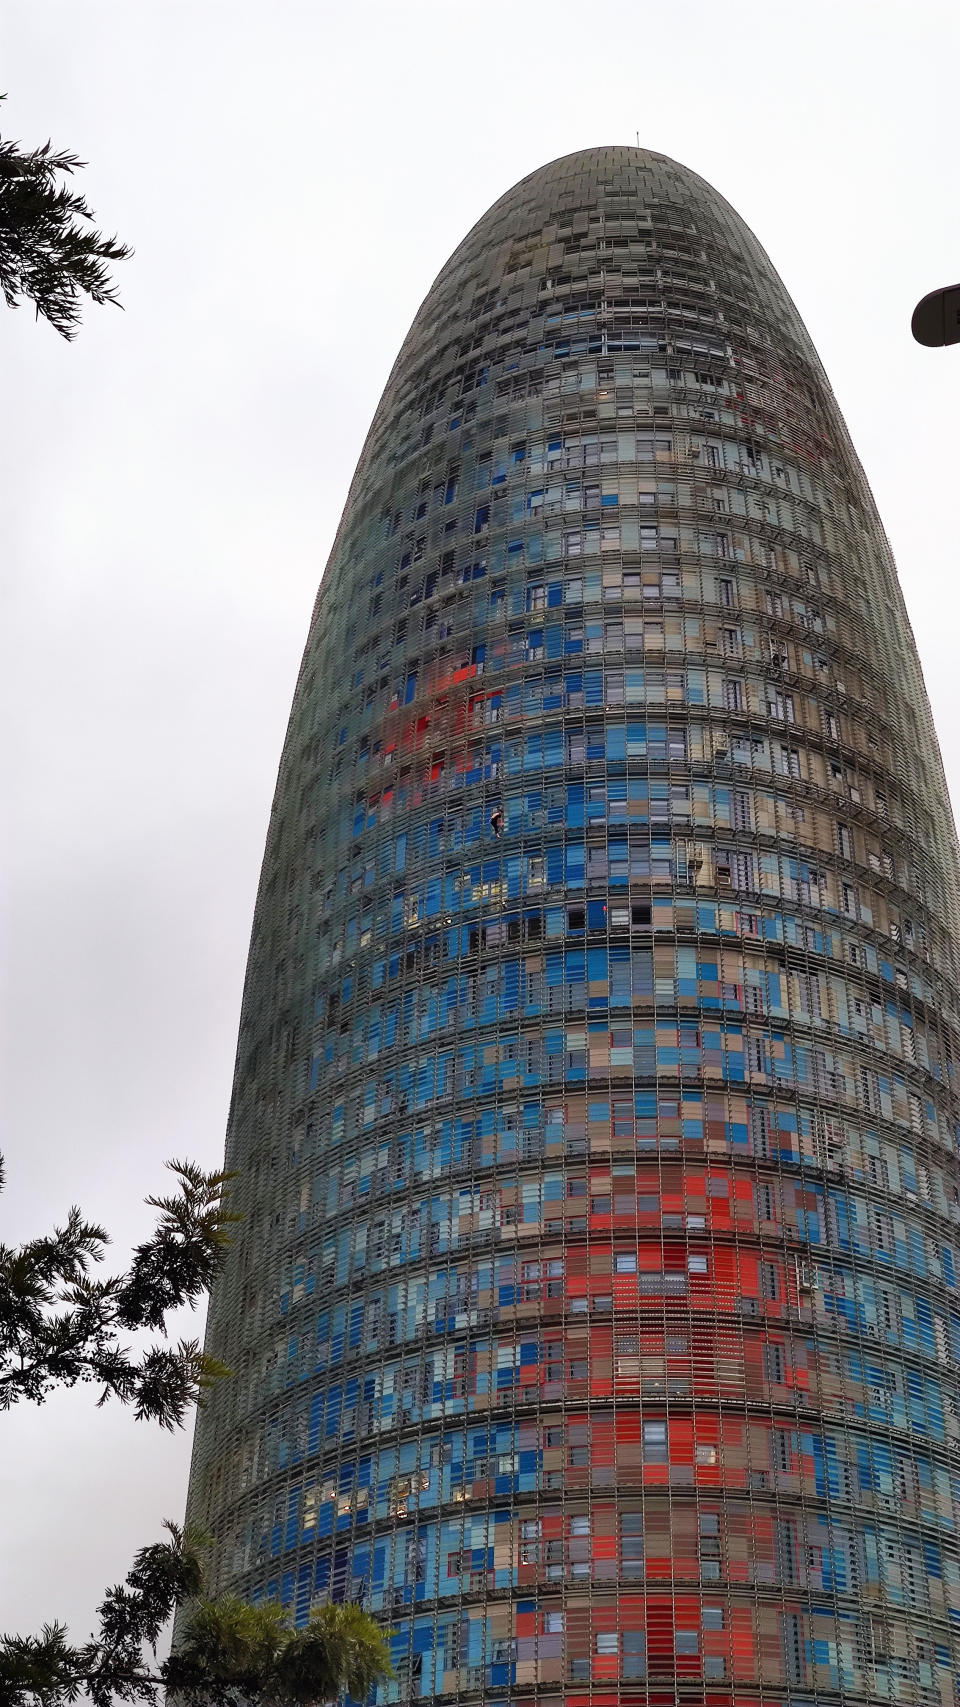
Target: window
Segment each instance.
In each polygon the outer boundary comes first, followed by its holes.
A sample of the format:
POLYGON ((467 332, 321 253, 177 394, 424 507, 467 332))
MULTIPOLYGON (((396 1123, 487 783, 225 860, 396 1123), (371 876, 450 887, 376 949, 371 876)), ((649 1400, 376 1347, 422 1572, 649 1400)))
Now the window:
POLYGON ((645 1645, 644 1632, 625 1630, 622 1636, 622 1653, 621 1670, 623 1678, 630 1681, 644 1680, 645 1674, 645 1645))
POLYGON ((718 884, 722 887, 729 885, 737 889, 750 892, 756 888, 755 875, 755 863, 753 854, 739 850, 718 848, 716 852, 718 884))
POLYGON ((768 717, 792 724, 795 720, 795 712, 793 696, 783 692, 773 684, 767 683, 766 688, 766 704, 768 717))
POLYGON ((618 1654, 619 1648, 618 1632, 614 1631, 596 1633, 595 1640, 595 1652, 600 1656, 614 1656, 618 1654))
POLYGON ((822 904, 823 892, 825 885, 825 878, 823 873, 812 867, 805 868, 801 864, 801 873, 799 881, 799 888, 801 900, 809 904, 818 906, 822 904))
POLYGON ((643 1516, 641 1512, 622 1512, 620 1520, 620 1530, 621 1576, 626 1579, 642 1579, 644 1571, 643 1516))
POLYGON ((799 1614, 782 1614, 781 1624, 783 1651, 786 1677, 791 1682, 799 1683, 803 1681, 805 1669, 805 1645, 803 1631, 803 1621, 799 1614))
POLYGON ((679 1655, 696 1655, 699 1651, 699 1632, 694 1629, 675 1629, 675 1652, 679 1655))
POLYGON ((700 1573, 702 1580, 711 1581, 719 1580, 721 1571, 720 1517, 715 1513, 700 1513, 698 1521, 700 1573))
POLYGON ((785 1472, 790 1472, 792 1460, 790 1431, 782 1429, 774 1429, 771 1434, 770 1441, 771 1461, 773 1468, 785 1472))
POLYGON ((734 828, 747 831, 752 830, 752 800, 750 795, 742 791, 735 791, 732 798, 734 828))
POLYGON ((644 1421, 642 1431, 643 1457, 647 1463, 668 1463, 667 1436, 667 1422, 663 1421, 644 1421))
POLYGON ((764 1373, 767 1380, 777 1384, 783 1383, 785 1375, 785 1363, 783 1346, 775 1342, 767 1342, 763 1347, 763 1357, 764 1373))

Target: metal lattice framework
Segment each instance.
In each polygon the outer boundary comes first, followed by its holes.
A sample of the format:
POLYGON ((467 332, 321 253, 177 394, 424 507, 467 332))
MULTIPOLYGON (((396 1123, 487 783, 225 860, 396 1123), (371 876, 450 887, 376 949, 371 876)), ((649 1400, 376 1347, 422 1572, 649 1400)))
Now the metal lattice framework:
POLYGON ((299 1622, 317 1597, 358 1598, 393 1626, 398 1698, 541 1699, 546 1703, 891 1701, 954 1704, 960 1663, 960 1309, 958 1305, 957 852, 940 758, 896 573, 867 485, 806 330, 757 241, 716 191, 671 160, 639 150, 605 147, 558 160, 520 182, 473 229, 434 284, 402 349, 369 433, 315 608, 279 775, 250 949, 227 1150, 245 1219, 211 1306, 208 1348, 234 1370, 199 1418, 190 1514, 216 1537, 215 1588, 282 1599, 299 1622))

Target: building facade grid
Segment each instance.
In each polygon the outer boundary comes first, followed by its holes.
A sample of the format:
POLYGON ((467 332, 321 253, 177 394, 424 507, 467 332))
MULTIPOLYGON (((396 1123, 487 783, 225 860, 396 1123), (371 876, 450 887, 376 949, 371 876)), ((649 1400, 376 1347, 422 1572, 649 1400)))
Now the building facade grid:
POLYGON ((211 1303, 207 1348, 231 1367, 197 1424, 189 1515, 214 1536, 214 1588, 281 1600, 298 1623, 322 1597, 357 1599, 389 1622, 397 1675, 385 1698, 592 1702, 955 1702, 960 1666, 960 1137, 956 840, 935 735, 893 562, 859 464, 804 326, 757 241, 716 191, 671 160, 641 150, 605 147, 533 172, 489 210, 442 271, 413 324, 374 419, 317 600, 281 764, 251 942, 226 1153, 244 1219, 211 1303))

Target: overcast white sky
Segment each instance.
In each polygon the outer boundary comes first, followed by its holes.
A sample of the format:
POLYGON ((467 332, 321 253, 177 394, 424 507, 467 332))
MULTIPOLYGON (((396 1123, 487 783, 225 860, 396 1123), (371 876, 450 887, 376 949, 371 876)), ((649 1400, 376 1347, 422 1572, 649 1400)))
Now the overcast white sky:
MULTIPOLYGON (((72 348, 25 309, 0 313, 3 776, 5 880, 4 1111, 10 1185, 0 1209, 6 1239, 41 1231, 75 1199, 114 1230, 119 1259, 150 1223, 140 1204, 172 1153, 220 1161, 249 926, 275 771, 312 601, 365 432, 398 347, 419 302, 455 244, 494 199, 531 168, 582 146, 640 141, 693 166, 729 198, 765 244, 799 306, 831 377, 896 551, 954 793, 960 799, 960 679, 951 502, 957 481, 960 350, 922 352, 909 338, 909 315, 921 293, 960 278, 956 152, 960 9, 955 0, 645 1, 508 0, 330 4, 327 0, 1 0, 2 134, 69 147, 90 163, 83 182, 103 223, 137 248, 119 272, 126 312, 93 309, 72 348)), ((190 1438, 168 1439, 81 1391, 4 1419, 0 1470, 0 1627, 26 1629, 59 1615, 85 1635, 100 1591, 183 1505, 190 1438)))

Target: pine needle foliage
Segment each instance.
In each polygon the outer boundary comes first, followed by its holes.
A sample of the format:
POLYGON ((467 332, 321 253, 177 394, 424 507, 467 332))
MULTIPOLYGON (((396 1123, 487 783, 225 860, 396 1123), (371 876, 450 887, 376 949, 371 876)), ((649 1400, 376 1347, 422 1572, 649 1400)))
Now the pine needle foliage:
POLYGON ((96 303, 120 306, 108 263, 125 260, 134 252, 114 237, 105 237, 93 224, 95 216, 84 195, 69 182, 86 164, 70 152, 53 150, 50 141, 27 153, 17 141, 0 138, 0 290, 8 307, 17 308, 22 300, 33 301, 37 318, 44 317, 65 340, 71 341, 79 331, 84 296, 96 303))
POLYGON ((230 1176, 223 1172, 206 1172, 190 1161, 169 1162, 177 1188, 171 1195, 146 1199, 160 1213, 154 1234, 134 1251, 129 1272, 111 1277, 96 1274, 110 1240, 104 1228, 73 1208, 53 1233, 16 1247, 0 1244, 0 1412, 21 1401, 42 1403, 53 1388, 93 1382, 101 1388, 100 1405, 113 1397, 133 1407, 137 1419, 155 1421, 168 1430, 183 1425, 187 1412, 213 1380, 228 1372, 203 1353, 198 1339, 156 1344, 138 1355, 121 1339, 125 1333, 143 1329, 165 1334, 166 1313, 185 1304, 193 1306, 208 1289, 227 1249, 230 1227, 239 1217, 226 1207, 224 1193, 230 1176))
POLYGON ((254 1606, 228 1595, 214 1601, 203 1597, 202 1538, 167 1523, 170 1539, 139 1551, 124 1584, 110 1589, 98 1610, 99 1632, 87 1642, 75 1647, 62 1624, 45 1625, 38 1637, 0 1637, 0 1707, 63 1707, 85 1698, 95 1707, 112 1707, 115 1702, 160 1704, 168 1690, 186 1707, 328 1707, 348 1696, 362 1702, 376 1685, 393 1676, 386 1637, 373 1617, 354 1604, 323 1604, 300 1631, 292 1629, 282 1608, 273 1601, 254 1606), (155 1653, 161 1631, 177 1607, 185 1607, 185 1635, 175 1654, 159 1662, 155 1653))

